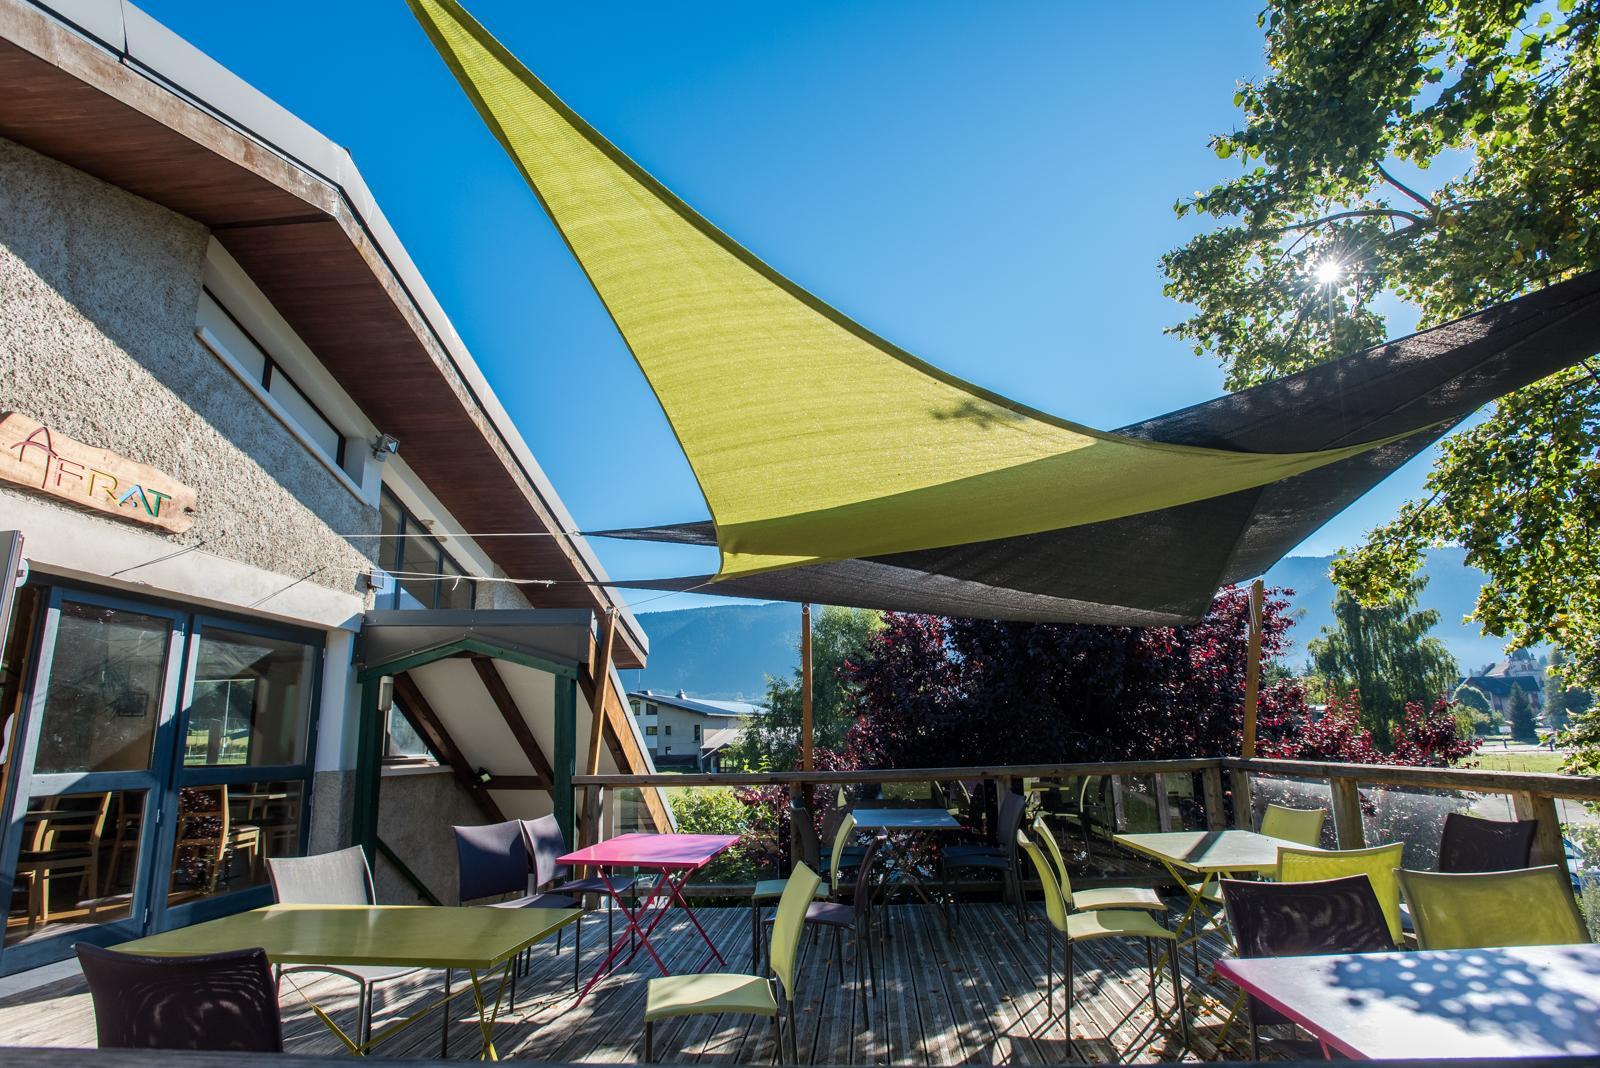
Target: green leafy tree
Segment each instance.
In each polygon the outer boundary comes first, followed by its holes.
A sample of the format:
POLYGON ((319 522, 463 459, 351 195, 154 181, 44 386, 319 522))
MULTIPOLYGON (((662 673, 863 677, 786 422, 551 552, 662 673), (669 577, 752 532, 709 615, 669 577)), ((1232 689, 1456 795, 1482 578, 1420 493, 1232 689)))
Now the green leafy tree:
POLYGON ((1476 687, 1464 683, 1457 688, 1453 697, 1455 707, 1459 709, 1462 724, 1474 734, 1481 736, 1490 734, 1501 725, 1502 719, 1486 695, 1476 687))
MULTIPOLYGON (((1179 216, 1194 213, 1220 222, 1164 257, 1168 293, 1194 309, 1173 331, 1222 362, 1230 388, 1242 388, 1374 344, 1387 333, 1378 300, 1397 298, 1418 310, 1423 325, 1435 324, 1600 266, 1600 0, 1268 0, 1263 16, 1268 73, 1237 88, 1242 125, 1212 141, 1219 156, 1241 162, 1240 174, 1177 204, 1179 216)), ((1547 642, 1569 649, 1573 684, 1600 687, 1600 448, 1600 376, 1582 365, 1526 387, 1491 407, 1481 421, 1445 440, 1425 492, 1333 567, 1337 583, 1371 605, 1402 597, 1426 547, 1457 543, 1488 577, 1473 613, 1485 630, 1523 648, 1547 642)), ((1575 718, 1573 736, 1600 766, 1600 711, 1575 718)))
MULTIPOLYGON (((813 733, 815 749, 835 751, 843 748, 845 736, 854 719, 849 701, 854 685, 842 670, 847 662, 861 659, 872 635, 882 628, 882 615, 877 611, 831 607, 822 608, 813 621, 813 733)), ((789 678, 767 677, 766 715, 751 718, 734 758, 743 767, 789 770, 799 767, 799 739, 802 720, 802 677, 798 665, 789 678)))
POLYGON ((1394 729, 1402 720, 1408 701, 1428 708, 1453 688, 1459 676, 1456 662, 1439 640, 1427 634, 1438 622, 1437 610, 1417 610, 1417 595, 1426 583, 1426 576, 1413 577, 1399 600, 1376 607, 1365 607, 1344 590, 1335 593, 1333 629, 1324 627, 1319 637, 1310 641, 1307 648, 1316 670, 1329 694, 1343 699, 1359 692, 1361 725, 1370 732, 1376 745, 1385 750, 1392 748, 1394 729))
POLYGON ((1536 744, 1538 737, 1533 704, 1529 696, 1520 685, 1514 683, 1511 689, 1508 706, 1511 733, 1514 740, 1536 744))
POLYGON ((1567 729, 1573 716, 1582 716, 1594 706, 1593 693, 1587 689, 1572 685, 1567 681, 1565 669, 1569 662, 1563 650, 1558 647, 1552 652, 1546 672, 1545 709, 1549 726, 1558 731, 1567 729))

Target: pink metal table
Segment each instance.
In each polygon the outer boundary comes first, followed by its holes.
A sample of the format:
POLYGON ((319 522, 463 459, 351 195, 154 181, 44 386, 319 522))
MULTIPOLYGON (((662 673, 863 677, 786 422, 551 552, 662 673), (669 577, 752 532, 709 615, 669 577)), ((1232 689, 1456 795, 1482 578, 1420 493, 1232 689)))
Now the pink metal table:
POLYGON ((1338 1052, 1355 1059, 1464 1059, 1600 1055, 1600 944, 1220 960, 1217 973, 1288 1017, 1338 1052))
POLYGON ((639 942, 628 951, 629 962, 642 945, 664 975, 672 974, 649 941, 650 935, 676 902, 692 923, 711 952, 694 971, 701 971, 713 961, 726 963, 683 896, 682 889, 694 872, 739 841, 739 835, 630 833, 561 856, 557 863, 595 868, 610 890, 617 907, 627 916, 627 924, 581 993, 579 1000, 604 976, 635 935, 639 942), (630 911, 612 885, 610 871, 616 868, 632 868, 658 872, 654 888, 630 911))

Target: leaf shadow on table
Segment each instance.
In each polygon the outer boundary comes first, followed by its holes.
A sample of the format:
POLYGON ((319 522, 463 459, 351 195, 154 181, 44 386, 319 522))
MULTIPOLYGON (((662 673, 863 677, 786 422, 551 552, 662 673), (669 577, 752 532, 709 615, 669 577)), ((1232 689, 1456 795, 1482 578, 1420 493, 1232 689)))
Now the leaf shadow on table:
POLYGON ((1424 952, 1406 955, 1398 969, 1391 963, 1366 962, 1355 956, 1339 962, 1328 982, 1329 988, 1347 991, 1348 1006, 1356 1012, 1374 1012, 1373 1023, 1382 1025, 1385 1005, 1451 1021, 1469 1035, 1493 1036, 1532 1053, 1548 1048, 1574 1053, 1593 1053, 1600 1034, 1600 958, 1583 947, 1548 947, 1550 961, 1537 966, 1505 949, 1460 950, 1448 959, 1424 952), (1565 976, 1558 993, 1547 989, 1554 972, 1565 976))

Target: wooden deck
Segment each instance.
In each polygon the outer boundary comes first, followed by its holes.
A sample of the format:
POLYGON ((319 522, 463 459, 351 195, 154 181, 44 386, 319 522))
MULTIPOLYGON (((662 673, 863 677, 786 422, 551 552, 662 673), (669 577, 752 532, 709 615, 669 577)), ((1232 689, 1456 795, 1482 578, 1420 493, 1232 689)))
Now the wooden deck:
MULTIPOLYGON (((893 907, 880 990, 863 1019, 846 938, 845 983, 839 983, 828 931, 804 949, 798 1011, 801 1060, 811 1064, 1104 1063, 1119 1060, 1215 1059, 1218 1018, 1212 1010, 1191 1021, 1192 1049, 1183 1051, 1173 1023, 1146 1046, 1139 1033, 1149 1024, 1148 1000, 1113 1034, 1112 1023, 1145 995, 1145 957, 1140 943, 1106 941, 1080 950, 1073 1043, 1042 1005, 1045 922, 1037 912, 1025 940, 1009 907, 991 903, 966 905, 958 931, 948 939, 937 915, 918 905, 893 907)), ((571 940, 558 956, 549 947, 536 949, 533 971, 519 980, 517 1010, 503 1015, 495 1036, 500 1055, 556 1062, 629 1062, 642 1058, 642 1011, 647 979, 657 972, 645 954, 601 982, 581 1003, 573 998, 571 940)), ((94 1046, 93 1010, 81 979, 73 978, 0 1001, 0 1046, 94 1046)), ((656 1057, 662 1062, 771 1063, 770 1021, 729 1016, 671 1020, 656 1028, 656 1057)), ((286 983, 284 1005, 288 1052, 336 1055, 342 1048, 286 983)), ((729 907, 697 910, 734 972, 749 965, 749 910, 729 907)), ((383 1057, 440 1057, 440 1015, 436 1010, 374 1051, 383 1057)), ((376 1030, 439 993, 442 976, 424 972, 413 982, 391 985, 379 1004, 376 1030)), ((655 940, 670 968, 687 970, 700 961, 705 948, 687 922, 679 922, 655 940)), ((303 987, 344 1025, 353 1029, 354 998, 349 984, 320 978, 303 987)), ((457 999, 448 1055, 468 1059, 478 1052, 478 1030, 469 999, 457 999)), ((605 920, 585 921, 584 979, 600 960, 605 920)), ((1212 1005, 1235 996, 1225 984, 1201 982, 1195 992, 1212 1005)), ((1237 1023, 1228 1037, 1229 1055, 1246 1058, 1237 1023)), ((1170 1008, 1170 977, 1164 977, 1160 1004, 1170 1008)), ((1202 949, 1202 974, 1216 949, 1202 949)), ((1192 984, 1192 971, 1185 961, 1184 984, 1192 984)))

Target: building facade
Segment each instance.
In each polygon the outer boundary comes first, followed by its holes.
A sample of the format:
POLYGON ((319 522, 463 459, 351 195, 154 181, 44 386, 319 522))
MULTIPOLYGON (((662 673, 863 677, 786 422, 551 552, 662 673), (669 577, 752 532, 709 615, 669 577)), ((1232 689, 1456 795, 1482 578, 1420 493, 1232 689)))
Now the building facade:
POLYGON ((744 702, 691 698, 684 691, 668 694, 647 690, 628 692, 628 700, 657 765, 661 767, 692 767, 701 771, 719 771, 721 754, 740 740, 747 720, 764 712, 760 706, 744 702))
POLYGON ((19 546, 26 577, 1 586, 0 726, 4 760, 0 885, 9 902, 0 973, 64 957, 75 940, 110 943, 269 901, 266 859, 345 846, 366 803, 381 900, 454 899, 452 824, 550 811, 590 730, 605 732, 605 770, 650 771, 649 753, 605 667, 589 660, 595 620, 617 609, 616 665, 641 665, 648 645, 635 619, 600 584, 605 578, 555 493, 380 212, 347 154, 127 3, 0 0, 0 555, 19 546), (386 613, 428 613, 466 625, 490 612, 531 623, 550 609, 579 634, 560 663, 490 650, 384 677, 384 708, 365 711, 363 627, 386 613), (389 722, 406 742, 362 764, 362 741, 389 722), (482 531, 538 534, 477 542, 482 531), (459 670, 482 681, 461 697, 459 670))

